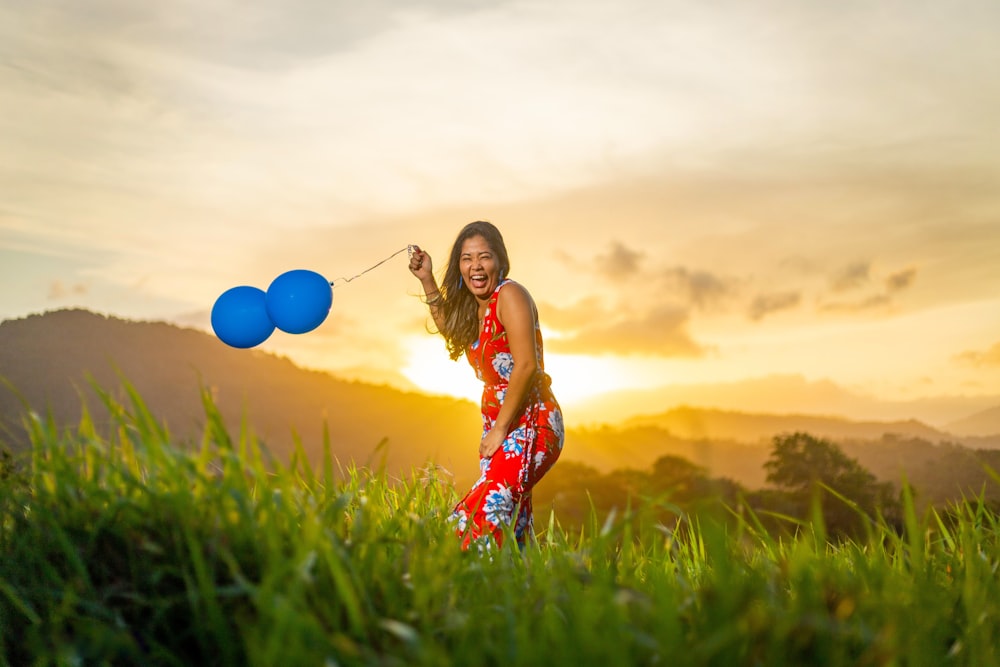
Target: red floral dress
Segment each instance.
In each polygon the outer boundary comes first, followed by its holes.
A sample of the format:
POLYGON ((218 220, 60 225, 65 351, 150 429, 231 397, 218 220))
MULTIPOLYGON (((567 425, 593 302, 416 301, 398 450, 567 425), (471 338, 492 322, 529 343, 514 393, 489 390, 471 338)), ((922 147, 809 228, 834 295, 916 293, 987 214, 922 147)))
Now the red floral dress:
MULTIPOLYGON (((533 525, 531 491, 535 484, 555 462, 561 451, 564 440, 564 426, 560 408, 550 389, 550 378, 544 371, 542 336, 536 320, 535 336, 538 364, 534 382, 525 399, 522 409, 513 422, 501 447, 490 458, 480 457, 481 476, 466 495, 455 507, 452 516, 458 521, 457 531, 465 550, 473 543, 489 548, 491 536, 498 546, 502 544, 504 527, 514 521, 514 535, 520 545, 531 537, 533 525)), ((505 280, 495 290, 486 309, 480 336, 467 350, 467 358, 484 386, 481 403, 484 437, 493 427, 506 394, 514 362, 503 325, 495 314, 499 290, 513 281, 505 280)))

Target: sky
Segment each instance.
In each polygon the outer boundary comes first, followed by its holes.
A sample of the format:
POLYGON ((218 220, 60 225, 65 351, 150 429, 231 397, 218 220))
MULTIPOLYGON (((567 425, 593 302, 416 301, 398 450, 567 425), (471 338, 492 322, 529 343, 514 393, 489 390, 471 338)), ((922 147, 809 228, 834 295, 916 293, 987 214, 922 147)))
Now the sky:
POLYGON ((879 401, 1000 396, 1000 92, 995 73, 1000 65, 1000 6, 991 0, 847 2, 760 0, 700 3, 672 0, 353 3, 325 0, 166 2, 7 0, 0 13, 0 320, 74 306, 130 319, 163 320, 210 331, 209 314, 217 296, 234 285, 266 286, 285 270, 309 268, 335 282, 333 306, 324 325, 305 335, 276 332, 260 348, 348 378, 475 399, 480 390, 466 363, 449 361, 442 340, 433 334, 403 253, 351 281, 345 281, 414 242, 429 251, 440 276, 454 235, 469 220, 488 219, 501 228, 511 255, 512 274, 538 302, 552 382, 566 409, 610 391, 753 382, 774 376, 828 384, 879 401))

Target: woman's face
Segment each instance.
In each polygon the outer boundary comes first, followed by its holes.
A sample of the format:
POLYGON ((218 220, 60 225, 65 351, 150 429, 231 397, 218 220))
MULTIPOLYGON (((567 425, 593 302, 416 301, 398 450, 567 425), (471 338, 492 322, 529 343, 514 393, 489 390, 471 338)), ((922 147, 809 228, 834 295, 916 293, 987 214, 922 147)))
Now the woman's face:
POLYGON ((500 280, 500 268, 495 254, 485 239, 479 235, 468 238, 463 242, 459 259, 459 269, 465 285, 476 298, 481 301, 488 301, 498 285, 500 280))

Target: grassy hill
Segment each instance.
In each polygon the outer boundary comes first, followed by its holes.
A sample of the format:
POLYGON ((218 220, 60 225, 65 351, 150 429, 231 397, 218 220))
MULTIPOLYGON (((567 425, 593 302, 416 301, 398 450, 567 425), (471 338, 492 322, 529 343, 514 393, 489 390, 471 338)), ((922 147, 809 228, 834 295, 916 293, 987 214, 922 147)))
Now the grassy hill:
POLYGON ((111 441, 95 437, 88 429, 64 439, 42 427, 35 429, 29 470, 0 472, 0 665, 333 665, 382 667, 389 665, 703 665, 995 665, 998 650, 1000 518, 976 498, 940 513, 918 514, 910 503, 899 528, 877 519, 859 539, 827 542, 822 524, 805 522, 794 535, 770 536, 749 511, 662 520, 663 506, 636 502, 628 512, 591 513, 581 534, 565 533, 556 519, 542 522, 537 540, 519 551, 511 539, 464 553, 442 508, 454 502, 453 490, 425 479, 389 480, 386 475, 355 472, 337 481, 327 467, 262 467, 250 440, 244 452, 227 447, 180 453, 149 423, 120 413, 111 441))

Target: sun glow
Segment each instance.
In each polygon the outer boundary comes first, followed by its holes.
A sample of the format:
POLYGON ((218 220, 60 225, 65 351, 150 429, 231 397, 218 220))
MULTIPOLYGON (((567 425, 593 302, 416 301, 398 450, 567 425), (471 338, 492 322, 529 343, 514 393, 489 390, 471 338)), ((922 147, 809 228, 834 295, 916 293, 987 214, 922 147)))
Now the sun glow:
MULTIPOLYGON (((400 371, 406 378, 427 393, 449 395, 479 403, 483 385, 475 376, 470 366, 464 358, 454 362, 448 358, 442 341, 439 337, 421 336, 408 338, 407 345, 411 351, 408 364, 400 371)), ((613 359, 583 355, 545 354, 546 369, 552 378, 552 387, 558 401, 564 406, 612 390, 630 388, 634 383, 629 373, 623 371, 622 366, 613 359)))
POLYGON ((631 378, 622 370, 621 365, 612 358, 580 355, 545 354, 546 370, 552 378, 552 388, 557 399, 563 406, 613 390, 628 388, 632 385, 631 378))
POLYGON ((456 361, 449 360, 443 339, 438 336, 409 336, 406 343, 410 351, 408 364, 400 370, 404 376, 423 391, 433 394, 446 395, 470 400, 478 405, 482 392, 482 384, 476 377, 469 363, 463 357, 456 361))

